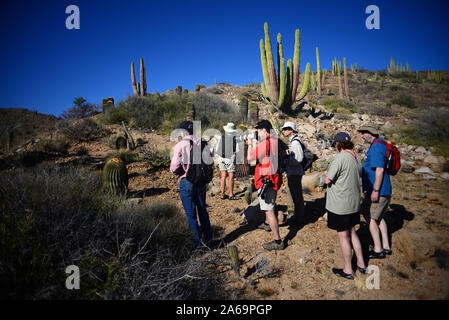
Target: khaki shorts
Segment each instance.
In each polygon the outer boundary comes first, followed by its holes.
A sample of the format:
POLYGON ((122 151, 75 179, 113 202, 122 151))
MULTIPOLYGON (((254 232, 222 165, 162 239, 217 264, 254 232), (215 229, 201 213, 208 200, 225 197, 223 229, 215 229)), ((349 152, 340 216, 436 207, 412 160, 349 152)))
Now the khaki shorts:
POLYGON ((235 157, 231 158, 233 159, 221 158, 219 158, 218 166, 220 171, 233 172, 235 172, 236 168, 235 161, 234 162, 235 157))
POLYGON ((268 188, 265 194, 265 199, 261 199, 260 195, 259 194, 261 189, 259 189, 258 194, 258 198, 260 206, 260 209, 264 211, 274 211, 275 207, 275 202, 277 194, 277 193, 278 192, 271 188, 268 188))
POLYGON ((377 222, 381 221, 389 207, 391 196, 379 196, 379 201, 376 203, 372 203, 371 200, 370 194, 366 193, 363 195, 365 196, 361 206, 361 211, 365 218, 366 222, 369 222, 371 218, 377 221, 377 222))

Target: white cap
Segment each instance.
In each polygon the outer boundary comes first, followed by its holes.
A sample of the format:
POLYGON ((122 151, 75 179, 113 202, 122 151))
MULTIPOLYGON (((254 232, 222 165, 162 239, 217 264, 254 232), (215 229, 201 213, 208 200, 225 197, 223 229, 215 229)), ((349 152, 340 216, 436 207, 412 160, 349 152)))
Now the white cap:
POLYGON ((296 133, 297 133, 296 126, 296 124, 292 122, 285 122, 282 128, 282 130, 286 128, 290 128, 296 133))

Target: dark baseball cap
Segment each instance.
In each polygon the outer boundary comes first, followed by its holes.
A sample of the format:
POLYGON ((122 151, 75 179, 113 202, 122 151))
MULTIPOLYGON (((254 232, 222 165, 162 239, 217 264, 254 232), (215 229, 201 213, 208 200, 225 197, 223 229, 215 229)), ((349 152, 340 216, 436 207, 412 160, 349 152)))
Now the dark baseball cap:
POLYGON ((184 129, 188 131, 189 134, 193 134, 193 122, 189 121, 184 121, 180 124, 179 128, 182 129, 184 129))
POLYGON ((271 123, 267 120, 262 120, 258 122, 255 128, 258 129, 266 129, 267 133, 268 132, 272 129, 272 127, 271 123))
POLYGON ((332 146, 334 146, 336 142, 350 141, 351 139, 349 135, 345 132, 339 132, 334 136, 332 146))

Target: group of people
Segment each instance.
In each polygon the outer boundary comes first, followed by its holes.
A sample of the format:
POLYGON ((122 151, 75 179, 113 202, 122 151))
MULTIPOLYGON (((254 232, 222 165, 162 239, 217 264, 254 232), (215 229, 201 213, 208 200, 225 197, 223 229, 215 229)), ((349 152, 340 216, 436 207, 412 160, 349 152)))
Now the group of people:
MULTIPOLYGON (((327 186, 326 199, 326 208, 329 228, 337 231, 345 268, 340 269, 334 268, 333 272, 338 276, 353 280, 353 270, 351 262, 353 249, 357 260, 357 270, 362 273, 366 273, 367 269, 362 252, 362 247, 355 228, 360 221, 361 212, 369 226, 374 245, 369 254, 369 259, 381 259, 392 253, 389 242, 388 230, 384 218, 389 205, 392 191, 390 178, 385 168, 387 157, 387 148, 380 137, 381 132, 375 126, 365 126, 358 129, 364 142, 371 144, 363 164, 359 156, 353 151, 354 145, 348 133, 340 132, 334 136, 332 146, 337 151, 324 174, 324 181, 327 186), (364 193, 361 202, 361 189, 364 193)), ((307 224, 302 188, 304 149, 294 123, 286 122, 282 127, 282 133, 288 140, 288 148, 286 152, 288 160, 286 171, 281 174, 273 161, 276 157, 279 141, 269 121, 262 120, 257 123, 257 147, 248 137, 247 161, 257 160, 254 177, 254 185, 257 190, 260 209, 265 212, 266 221, 258 227, 272 233, 273 240, 262 245, 265 250, 284 250, 287 243, 281 239, 277 217, 275 213, 277 192, 282 186, 284 173, 287 179, 289 195, 293 209, 293 215, 289 222, 301 225, 307 224)), ((195 234, 195 246, 211 245, 213 239, 209 217, 206 207, 206 185, 195 185, 185 178, 191 162, 188 151, 192 146, 191 141, 198 144, 200 140, 193 136, 193 123, 185 120, 180 126, 184 131, 183 139, 174 146, 170 170, 179 177, 179 187, 180 197, 189 223, 195 234)), ((208 149, 211 157, 215 151, 219 156, 219 169, 221 173, 221 199, 238 200, 233 191, 233 184, 236 167, 236 155, 239 151, 234 123, 229 123, 223 127, 225 133, 214 150, 208 149), (228 196, 225 190, 228 175, 228 196)))

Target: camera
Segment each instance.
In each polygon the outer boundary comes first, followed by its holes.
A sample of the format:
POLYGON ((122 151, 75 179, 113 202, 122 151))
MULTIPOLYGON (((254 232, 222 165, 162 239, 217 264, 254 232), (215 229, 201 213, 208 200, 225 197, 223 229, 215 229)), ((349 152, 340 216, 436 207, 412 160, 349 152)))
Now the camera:
POLYGON ((270 186, 271 186, 271 180, 268 178, 262 178, 263 185, 259 192, 261 199, 265 199, 265 194, 270 186))

